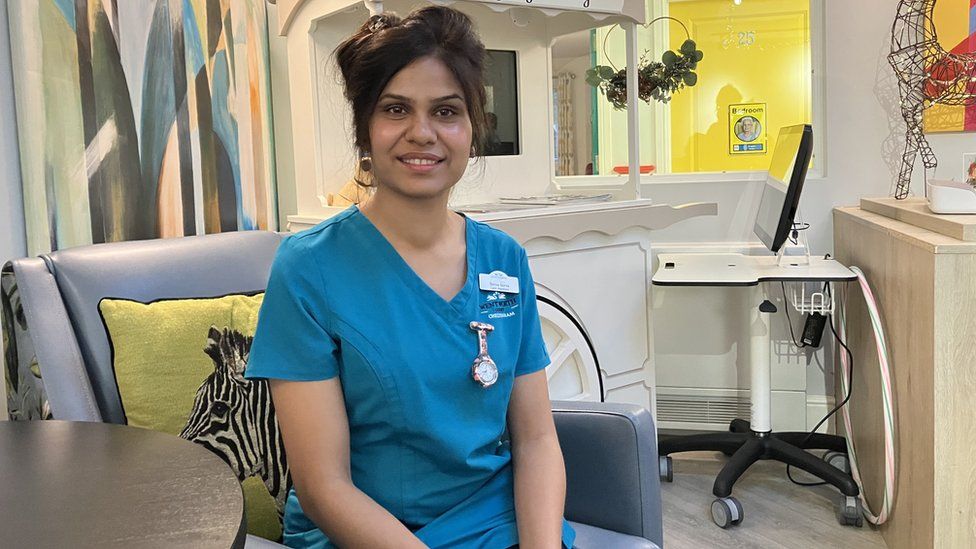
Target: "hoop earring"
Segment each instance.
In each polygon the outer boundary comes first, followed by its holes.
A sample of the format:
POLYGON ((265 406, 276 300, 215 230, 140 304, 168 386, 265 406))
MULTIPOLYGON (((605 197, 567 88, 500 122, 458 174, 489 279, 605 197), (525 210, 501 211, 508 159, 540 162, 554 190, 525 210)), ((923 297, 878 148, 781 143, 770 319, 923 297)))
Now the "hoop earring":
POLYGON ((364 154, 361 158, 359 164, 360 171, 367 172, 371 171, 372 167, 372 160, 370 154, 364 154))

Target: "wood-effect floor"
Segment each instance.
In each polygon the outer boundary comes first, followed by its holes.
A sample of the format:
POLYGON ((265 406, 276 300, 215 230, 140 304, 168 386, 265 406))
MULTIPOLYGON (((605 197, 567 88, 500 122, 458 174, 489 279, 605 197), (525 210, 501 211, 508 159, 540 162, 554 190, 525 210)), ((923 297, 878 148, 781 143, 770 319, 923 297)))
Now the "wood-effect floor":
MULTIPOLYGON (((881 534, 867 523, 861 528, 840 525, 836 518, 836 509, 841 494, 831 486, 803 487, 791 483, 786 474, 786 465, 766 460, 756 464, 736 483, 733 495, 742 503, 744 519, 741 524, 724 530, 713 523, 710 513, 710 506, 713 500, 712 485, 726 458, 720 453, 698 452, 674 455, 674 482, 662 482, 662 497, 664 512, 664 539, 666 549, 704 549, 708 548, 817 549, 886 549, 881 534)), ((794 479, 810 482, 816 479, 792 468, 794 479)))

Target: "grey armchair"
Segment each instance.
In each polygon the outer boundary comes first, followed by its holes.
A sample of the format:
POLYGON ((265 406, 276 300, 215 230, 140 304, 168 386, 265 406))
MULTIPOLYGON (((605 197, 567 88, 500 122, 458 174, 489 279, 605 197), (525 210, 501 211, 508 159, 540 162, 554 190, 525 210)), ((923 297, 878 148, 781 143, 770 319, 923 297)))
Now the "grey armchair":
MULTIPOLYGON (((103 297, 127 298, 146 302, 166 298, 205 297, 264 290, 274 254, 283 236, 275 232, 252 231, 160 240, 128 242, 81 247, 12 262, 29 328, 36 343, 36 351, 53 415, 56 419, 121 423, 125 421, 113 373, 109 343, 97 307, 103 297)), ((651 548, 663 546, 656 432, 650 413, 636 406, 604 403, 553 402, 553 411, 567 469, 567 494, 566 515, 578 532, 577 548, 651 548)), ((247 545, 255 547, 278 546, 250 536, 247 545)))

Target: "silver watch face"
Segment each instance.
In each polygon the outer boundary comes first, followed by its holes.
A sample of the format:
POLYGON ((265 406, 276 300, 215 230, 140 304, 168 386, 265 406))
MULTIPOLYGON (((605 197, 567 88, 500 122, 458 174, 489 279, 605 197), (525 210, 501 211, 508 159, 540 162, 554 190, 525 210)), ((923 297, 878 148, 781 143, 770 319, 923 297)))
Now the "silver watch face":
POLYGON ((479 361, 474 367, 474 373, 476 380, 480 382, 483 386, 487 387, 495 383, 498 378, 498 371, 494 362, 489 359, 479 361))

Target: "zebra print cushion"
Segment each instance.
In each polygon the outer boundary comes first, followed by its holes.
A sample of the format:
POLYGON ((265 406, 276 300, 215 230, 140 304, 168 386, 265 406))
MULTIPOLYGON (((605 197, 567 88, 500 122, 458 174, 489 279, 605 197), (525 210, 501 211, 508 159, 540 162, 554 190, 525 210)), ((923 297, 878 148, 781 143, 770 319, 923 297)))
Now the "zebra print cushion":
POLYGON ((246 381, 243 376, 263 295, 226 295, 220 298, 163 300, 146 304, 128 300, 105 299, 99 305, 112 348, 114 373, 128 424, 176 434, 205 446, 229 464, 243 484, 249 533, 272 539, 280 538, 283 507, 290 484, 281 441, 266 381, 246 381))
POLYGON ((203 445, 226 461, 242 481, 250 477, 259 477, 274 500, 280 523, 290 482, 281 434, 276 420, 268 383, 264 380, 248 380, 243 377, 253 337, 227 328, 221 330, 214 326, 210 328, 206 353, 213 360, 214 370, 198 389, 191 414, 180 436, 203 445))

